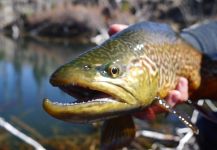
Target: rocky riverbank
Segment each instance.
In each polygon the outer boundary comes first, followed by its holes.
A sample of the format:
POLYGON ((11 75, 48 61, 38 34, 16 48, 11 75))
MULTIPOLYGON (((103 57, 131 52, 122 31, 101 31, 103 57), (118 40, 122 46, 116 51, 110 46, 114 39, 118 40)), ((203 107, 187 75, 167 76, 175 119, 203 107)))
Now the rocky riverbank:
POLYGON ((49 0, 45 2, 41 0, 30 1, 18 0, 16 2, 8 0, 7 2, 0 2, 1 20, 0 28, 6 33, 11 35, 15 38, 22 36, 45 37, 55 39, 69 39, 74 42, 90 42, 91 38, 99 34, 104 34, 109 25, 115 23, 132 24, 136 22, 147 20, 166 22, 172 25, 177 30, 199 21, 209 18, 216 18, 217 8, 217 2, 214 0, 207 1, 203 0, 200 1, 196 0, 140 0, 136 1, 128 0, 123 0, 119 1, 115 0, 104 1, 92 0, 80 0, 62 1, 60 2, 55 0, 51 1, 49 0))

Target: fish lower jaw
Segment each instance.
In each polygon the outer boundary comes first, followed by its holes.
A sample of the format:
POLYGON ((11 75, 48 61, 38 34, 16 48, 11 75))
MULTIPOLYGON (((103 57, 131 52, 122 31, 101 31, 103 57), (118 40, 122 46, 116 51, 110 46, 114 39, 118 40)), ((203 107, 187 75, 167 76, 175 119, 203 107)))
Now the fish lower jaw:
POLYGON ((126 103, 124 103, 108 98, 103 98, 99 99, 95 99, 88 102, 74 103, 63 103, 53 102, 48 99, 44 99, 43 103, 43 107, 46 112, 55 118, 69 122, 78 123, 90 123, 99 120, 104 120, 112 117, 117 116, 123 113, 124 114, 128 112, 130 110, 134 109, 133 106, 126 103))
POLYGON ((110 84, 106 83, 102 84, 98 83, 100 85, 93 84, 89 84, 89 87, 85 84, 70 84, 57 86, 63 91, 76 99, 77 100, 71 103, 66 103, 54 102, 48 99, 44 99, 43 103, 43 107, 46 112, 55 118, 69 122, 78 123, 82 123, 93 122, 97 120, 104 120, 121 114, 125 114, 133 111, 138 108, 138 105, 133 105, 124 100, 124 95, 119 94, 126 91, 117 86, 110 84))

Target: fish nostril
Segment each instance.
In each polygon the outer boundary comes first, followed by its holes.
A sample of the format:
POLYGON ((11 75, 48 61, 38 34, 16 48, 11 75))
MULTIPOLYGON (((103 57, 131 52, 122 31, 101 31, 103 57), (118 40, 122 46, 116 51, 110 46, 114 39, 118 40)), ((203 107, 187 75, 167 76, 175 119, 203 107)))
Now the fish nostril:
POLYGON ((84 65, 83 68, 83 70, 87 71, 91 69, 91 66, 89 65, 84 65))

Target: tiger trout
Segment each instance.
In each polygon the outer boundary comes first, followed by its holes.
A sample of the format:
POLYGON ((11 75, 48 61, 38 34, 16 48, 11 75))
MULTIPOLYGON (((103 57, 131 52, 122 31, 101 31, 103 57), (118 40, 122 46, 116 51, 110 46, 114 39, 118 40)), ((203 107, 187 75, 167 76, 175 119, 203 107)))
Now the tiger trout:
MULTIPOLYGON (((74 103, 64 103, 51 102, 48 98, 43 101, 43 107, 47 113, 56 118, 66 121, 80 123, 92 122, 98 120, 106 120, 103 125, 101 142, 107 147, 110 145, 120 144, 131 140, 135 133, 135 128, 131 114, 138 111, 141 111, 158 100, 158 103, 164 106, 171 109, 164 101, 159 100, 165 98, 170 90, 174 89, 177 84, 179 77, 184 77, 188 79, 189 83, 189 91, 191 99, 206 98, 217 98, 216 90, 217 88, 217 83, 216 69, 217 63, 204 54, 201 53, 175 33, 168 25, 150 22, 142 22, 131 26, 124 30, 114 35, 109 39, 100 45, 93 48, 87 52, 81 55, 77 58, 57 69, 52 75, 50 79, 51 84, 58 87, 65 92, 77 99, 74 103)), ((193 126, 190 122, 186 124, 193 126)))

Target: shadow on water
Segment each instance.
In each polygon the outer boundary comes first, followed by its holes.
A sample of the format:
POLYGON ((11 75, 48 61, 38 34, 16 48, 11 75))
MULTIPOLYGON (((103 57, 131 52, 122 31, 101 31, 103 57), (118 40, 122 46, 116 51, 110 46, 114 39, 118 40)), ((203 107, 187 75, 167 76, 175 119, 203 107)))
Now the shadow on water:
MULTIPOLYGON (((1 116, 25 133, 37 139, 49 149, 49 147, 58 147, 58 141, 63 145, 64 142, 68 143, 69 149, 76 145, 76 141, 72 139, 75 135, 79 137, 91 135, 96 133, 96 129, 90 125, 78 125, 67 123, 54 119, 44 112, 41 106, 43 98, 48 97, 55 100, 73 101, 73 99, 58 89, 53 87, 49 83, 49 76, 57 67, 69 61, 94 45, 75 45, 51 43, 43 43, 30 39, 22 39, 15 41, 1 35, 0 38, 0 80, 0 112, 1 116), (69 144, 70 138, 72 142, 69 144)), ((8 147, 12 149, 18 146, 22 149, 29 147, 9 134, 4 132, 0 127, 0 147, 8 147)))

